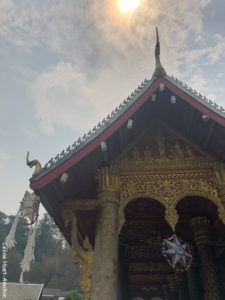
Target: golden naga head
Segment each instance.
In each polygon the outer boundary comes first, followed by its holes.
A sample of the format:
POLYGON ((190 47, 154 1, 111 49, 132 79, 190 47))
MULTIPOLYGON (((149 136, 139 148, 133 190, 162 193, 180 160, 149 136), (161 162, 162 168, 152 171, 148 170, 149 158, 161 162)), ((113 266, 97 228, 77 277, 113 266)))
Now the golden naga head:
POLYGON ((40 162, 38 160, 34 160, 30 161, 29 158, 29 152, 27 152, 26 158, 26 162, 29 167, 31 168, 35 166, 35 170, 34 171, 33 176, 36 175, 41 172, 42 168, 40 162))

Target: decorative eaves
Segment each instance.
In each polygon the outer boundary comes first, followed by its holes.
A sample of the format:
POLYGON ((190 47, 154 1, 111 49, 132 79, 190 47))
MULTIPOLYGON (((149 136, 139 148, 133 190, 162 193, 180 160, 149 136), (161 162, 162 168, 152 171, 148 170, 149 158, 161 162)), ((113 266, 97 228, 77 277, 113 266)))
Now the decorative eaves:
POLYGON ((145 79, 130 96, 129 96, 114 110, 96 126, 86 134, 81 137, 65 150, 64 150, 59 154, 49 160, 43 169, 36 175, 31 178, 31 182, 38 180, 45 175, 57 167, 80 151, 95 139, 115 122, 131 105, 135 103, 144 92, 152 85, 154 81, 161 77, 165 79, 203 105, 223 118, 225 118, 225 110, 222 106, 218 106, 215 102, 203 96, 195 90, 178 80, 173 77, 168 76, 165 71, 160 61, 160 46, 158 30, 156 27, 156 36, 155 59, 156 63, 155 68, 152 79, 150 80, 145 79))
POLYGON ((167 75, 163 77, 166 79, 178 88, 180 89, 193 98, 197 101, 202 104, 208 108, 212 111, 219 115, 223 118, 225 118, 225 109, 221 106, 217 105, 215 102, 210 99, 207 98, 200 93, 199 93, 195 90, 194 90, 186 84, 177 79, 172 76, 171 77, 167 75))
POLYGON ((155 79, 153 78, 150 80, 145 79, 130 96, 129 96, 105 118, 95 126, 86 134, 81 137, 65 150, 50 159, 46 164, 44 169, 39 173, 35 176, 32 177, 31 182, 34 177, 36 181, 37 180, 55 168, 75 154, 81 150, 91 142, 109 127, 141 96, 151 85, 155 79))
MULTIPOLYGON (((80 151, 91 142, 94 140, 121 116, 132 104, 136 102, 139 97, 149 88, 156 79, 155 75, 151 80, 145 79, 131 95, 129 96, 114 110, 96 126, 86 134, 81 137, 65 150, 64 150, 59 154, 49 160, 44 169, 37 175, 32 177, 31 181, 35 181, 39 179, 61 164, 80 151)), ((172 76, 165 75, 163 77, 175 86, 180 89, 200 103, 202 104, 222 117, 225 118, 225 110, 222 106, 218 106, 215 102, 203 96, 195 90, 180 81, 172 76)))

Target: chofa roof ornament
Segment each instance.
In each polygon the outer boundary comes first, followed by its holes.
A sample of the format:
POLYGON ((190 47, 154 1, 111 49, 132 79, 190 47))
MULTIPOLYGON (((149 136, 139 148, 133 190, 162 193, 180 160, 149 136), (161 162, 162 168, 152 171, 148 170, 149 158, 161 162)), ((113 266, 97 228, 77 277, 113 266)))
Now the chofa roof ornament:
POLYGON ((155 65, 155 69, 153 75, 153 77, 158 77, 166 75, 166 72, 162 65, 160 61, 160 47, 159 36, 158 29, 156 26, 156 38, 155 55, 155 60, 156 64, 155 65))
POLYGON ((34 160, 30 161, 29 158, 29 152, 27 152, 26 161, 28 166, 31 168, 35 166, 35 169, 33 175, 34 176, 41 172, 43 168, 42 167, 39 161, 38 160, 34 160))

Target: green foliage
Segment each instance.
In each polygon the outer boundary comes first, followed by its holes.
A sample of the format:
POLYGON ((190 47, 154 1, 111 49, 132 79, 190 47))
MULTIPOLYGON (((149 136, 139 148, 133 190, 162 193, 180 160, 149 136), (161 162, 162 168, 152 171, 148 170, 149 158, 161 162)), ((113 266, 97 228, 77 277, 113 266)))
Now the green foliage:
POLYGON ((7 256, 7 264, 8 262, 7 269, 7 277, 8 281, 13 282, 17 282, 20 276, 21 270, 20 266, 20 262, 21 262, 23 257, 20 253, 16 248, 12 248, 12 249, 8 251, 7 256))
MULTIPOLYGON (((24 273, 24 281, 32 283, 44 283, 44 286, 50 288, 59 288, 63 290, 70 290, 78 287, 76 280, 79 270, 72 262, 71 252, 67 246, 62 246, 62 239, 59 238, 59 232, 55 224, 53 224, 46 213, 41 221, 40 221, 37 229, 37 233, 35 247, 35 262, 31 264, 31 270, 24 273)), ((16 246, 8 251, 7 256, 7 278, 9 282, 18 282, 21 273, 20 264, 24 254, 24 250, 26 246, 29 228, 20 220, 16 232, 16 246)), ((2 244, 9 232, 15 217, 6 215, 2 212, 0 212, 0 240, 2 244)))
POLYGON ((84 298, 80 295, 82 294, 80 294, 75 290, 73 290, 69 292, 66 297, 66 300, 81 300, 84 298))
MULTIPOLYGON (((23 255, 27 240, 28 229, 27 225, 26 227, 20 218, 19 220, 15 236, 16 244, 16 248, 19 253, 19 254, 23 255)), ((4 241, 10 230, 15 218, 15 216, 8 216, 6 215, 2 212, 0 212, 0 240, 1 246, 4 241)))
POLYGON ((40 260, 42 255, 55 255, 57 250, 60 246, 58 242, 58 239, 56 238, 58 234, 58 230, 55 224, 53 224, 47 214, 45 214, 42 220, 40 220, 37 232, 36 241, 36 257, 40 260))

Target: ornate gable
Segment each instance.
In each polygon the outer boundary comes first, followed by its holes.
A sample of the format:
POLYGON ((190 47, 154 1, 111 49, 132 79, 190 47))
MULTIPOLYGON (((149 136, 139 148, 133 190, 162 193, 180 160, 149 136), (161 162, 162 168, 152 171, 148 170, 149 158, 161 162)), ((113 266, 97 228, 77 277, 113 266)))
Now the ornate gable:
POLYGON ((157 121, 153 121, 147 129, 130 145, 127 148, 123 153, 112 162, 111 167, 118 169, 123 173, 135 171, 144 171, 157 172, 158 170, 168 172, 174 172, 174 170, 180 170, 201 169, 212 168, 213 164, 215 164, 215 159, 205 153, 198 147, 188 141, 173 129, 168 128, 168 126, 161 122, 157 121))
POLYGON ((211 200, 217 205, 220 218, 225 222, 225 212, 218 195, 217 188, 218 183, 216 170, 222 166, 222 164, 204 152, 197 146, 187 140, 174 130, 170 128, 160 121, 155 120, 150 123, 150 126, 143 131, 141 135, 128 146, 121 155, 116 158, 111 164, 111 168, 120 173, 121 184, 120 189, 119 228, 121 229, 125 221, 124 210, 127 204, 134 199, 143 198, 152 198, 159 201, 166 208, 165 217, 174 231, 178 218, 176 207, 177 203, 183 198, 189 196, 198 196, 207 198, 211 200))

